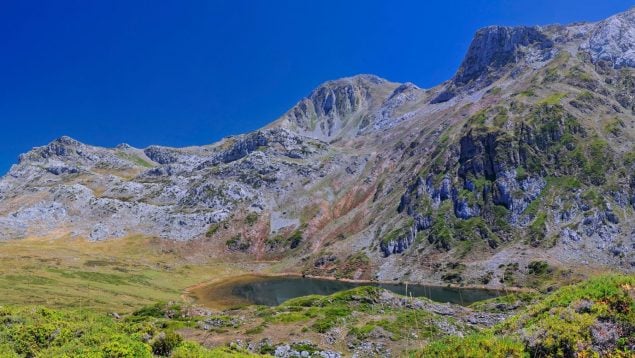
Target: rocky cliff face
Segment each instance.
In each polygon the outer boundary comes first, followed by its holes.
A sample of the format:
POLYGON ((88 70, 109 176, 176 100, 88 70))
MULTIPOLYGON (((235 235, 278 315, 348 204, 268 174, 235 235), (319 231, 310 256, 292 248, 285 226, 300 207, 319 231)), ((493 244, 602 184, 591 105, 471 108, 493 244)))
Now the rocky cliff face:
POLYGON ((476 80, 481 80, 486 85, 496 79, 497 72, 507 66, 515 64, 530 53, 534 56, 533 61, 546 61, 552 56, 553 41, 536 27, 516 27, 490 26, 477 31, 465 57, 453 80, 458 85, 464 85, 476 80))
POLYGON ((597 23, 535 27, 489 27, 478 31, 456 75, 447 82, 425 91, 410 83, 398 84, 368 74, 327 82, 317 88, 276 121, 260 131, 227 138, 209 146, 182 148, 151 146, 141 150, 123 144, 114 148, 98 148, 64 137, 25 153, 0 182, 0 240, 17 239, 33 236, 80 237, 96 240, 142 235, 196 245, 195 257, 285 259, 283 269, 346 277, 500 285, 533 282, 531 266, 544 262, 557 273, 611 268, 629 272, 635 268, 635 148, 635 75, 633 55, 634 10, 629 11, 597 23))
POLYGON ((378 103, 373 103, 377 93, 388 82, 380 78, 368 75, 328 82, 314 90, 308 97, 303 99, 286 114, 284 120, 291 127, 307 135, 323 139, 331 139, 337 137, 348 126, 359 123, 348 123, 354 121, 359 122, 361 116, 378 103))
POLYGON ((594 62, 601 61, 609 62, 614 68, 631 67, 635 67, 635 7, 628 11, 611 17, 593 26, 589 38, 583 45, 583 49, 587 50, 594 62))

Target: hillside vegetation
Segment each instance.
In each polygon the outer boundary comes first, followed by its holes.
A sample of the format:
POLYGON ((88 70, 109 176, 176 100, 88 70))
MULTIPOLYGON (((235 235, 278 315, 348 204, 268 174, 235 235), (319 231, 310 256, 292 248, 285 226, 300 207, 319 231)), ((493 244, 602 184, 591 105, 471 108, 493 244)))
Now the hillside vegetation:
POLYGON ((329 353, 334 348, 350 354, 411 355, 422 357, 537 357, 541 356, 582 357, 598 355, 630 356, 635 352, 635 276, 610 275, 598 277, 546 294, 517 294, 477 303, 471 309, 396 295, 375 287, 362 287, 328 296, 309 296, 295 299, 276 307, 250 307, 222 312, 214 312, 185 304, 155 304, 124 315, 100 313, 89 309, 52 309, 41 306, 0 306, 0 357, 210 357, 266 355, 283 352, 303 352, 316 356, 329 353), (320 337, 337 337, 338 333, 343 335, 344 341, 316 339, 320 337))

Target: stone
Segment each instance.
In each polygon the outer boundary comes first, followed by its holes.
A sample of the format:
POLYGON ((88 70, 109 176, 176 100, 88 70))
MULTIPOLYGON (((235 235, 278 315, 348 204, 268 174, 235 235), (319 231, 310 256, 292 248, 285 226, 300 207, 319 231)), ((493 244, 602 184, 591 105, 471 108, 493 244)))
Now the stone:
POLYGON ((595 24, 590 31, 591 35, 588 40, 581 47, 581 49, 589 52, 593 61, 604 61, 609 62, 614 68, 631 67, 635 67, 635 8, 631 8, 630 10, 610 17, 595 24))
POLYGON ((553 46, 553 41, 537 27, 518 26, 520 27, 490 26, 477 31, 469 47, 466 55, 452 82, 458 85, 464 85, 479 79, 484 79, 488 85, 492 80, 491 76, 495 71, 518 61, 520 47, 533 46, 541 52, 540 60, 544 61, 551 56, 550 50, 553 46))

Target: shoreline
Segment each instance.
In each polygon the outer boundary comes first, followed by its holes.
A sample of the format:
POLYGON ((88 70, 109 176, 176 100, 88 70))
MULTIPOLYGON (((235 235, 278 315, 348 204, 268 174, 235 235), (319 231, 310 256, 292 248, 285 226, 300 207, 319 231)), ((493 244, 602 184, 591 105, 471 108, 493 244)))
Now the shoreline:
POLYGON ((523 292, 535 292, 535 289, 519 287, 494 288, 481 285, 437 284, 432 284, 408 281, 361 280, 357 279, 339 278, 332 276, 324 276, 308 275, 297 272, 279 272, 271 273, 249 272, 223 278, 206 280, 185 288, 181 295, 181 299, 186 302, 195 303, 200 300, 193 292, 208 286, 216 286, 221 287, 225 285, 229 285, 237 281, 257 278, 288 277, 303 278, 328 281, 337 281, 357 284, 384 285, 405 285, 422 286, 440 288, 467 289, 480 290, 505 293, 505 294, 523 292))

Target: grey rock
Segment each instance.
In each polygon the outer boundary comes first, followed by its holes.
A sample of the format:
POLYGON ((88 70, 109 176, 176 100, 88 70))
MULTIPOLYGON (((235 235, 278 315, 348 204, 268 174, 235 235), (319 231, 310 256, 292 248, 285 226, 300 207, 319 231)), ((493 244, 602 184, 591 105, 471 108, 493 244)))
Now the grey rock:
POLYGON ((579 242, 581 239, 580 235, 575 231, 569 228, 564 228, 560 234, 560 237, 566 240, 575 242, 579 242))
POLYGON ((587 42, 582 45, 582 49, 589 52, 593 61, 607 61, 616 68, 627 67, 635 67, 635 8, 631 8, 630 10, 610 17, 594 25, 590 31, 591 34, 587 42))
POLYGON ((317 353, 319 357, 326 358, 341 358, 342 356, 342 354, 338 352, 332 351, 321 351, 317 353))
POLYGON ((617 342, 620 337, 623 337, 622 331, 619 326, 615 323, 610 321, 598 321, 591 326, 591 335, 593 346, 596 351, 603 352, 608 352, 613 350, 617 346, 617 342))
POLYGON ((52 167, 47 167, 46 170, 50 173, 55 175, 70 174, 76 174, 80 172, 78 168, 71 166, 50 166, 52 167))
POLYGON ((465 220, 474 217, 479 216, 481 211, 479 205, 470 206, 466 199, 460 198, 456 198, 454 201, 454 212, 457 217, 465 220))
POLYGON ((306 98, 302 100, 284 116, 285 120, 294 127, 300 130, 302 134, 308 135, 320 139, 324 139, 337 136, 346 124, 348 118, 366 106, 372 90, 379 85, 383 84, 385 80, 369 75, 361 75, 359 76, 328 82, 318 87, 306 98))
POLYGON ((393 254, 401 253, 407 250, 414 242, 418 231, 418 227, 416 221, 412 226, 406 229, 404 234, 394 239, 389 240, 380 242, 380 248, 383 253, 385 257, 387 257, 393 254))
POLYGON ((171 148, 164 147, 158 146, 151 146, 143 150, 145 155, 152 160, 160 164, 170 164, 174 163, 178 161, 178 156, 179 156, 177 151, 171 148))
POLYGON ((551 56, 550 50, 553 46, 553 41, 543 34, 538 27, 518 27, 490 26, 477 31, 469 47, 466 55, 458 71, 453 80, 456 85, 463 85, 478 79, 484 80, 488 85, 494 78, 485 78, 493 75, 495 71, 518 61, 521 54, 521 48, 531 46, 540 51, 540 60, 544 61, 551 56))

